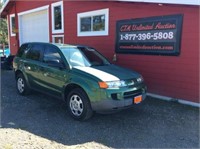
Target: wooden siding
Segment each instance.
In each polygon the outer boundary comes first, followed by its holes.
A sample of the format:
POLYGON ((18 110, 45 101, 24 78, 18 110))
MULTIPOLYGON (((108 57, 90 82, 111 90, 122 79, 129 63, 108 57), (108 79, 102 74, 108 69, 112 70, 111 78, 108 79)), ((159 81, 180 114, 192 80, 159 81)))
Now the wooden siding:
POLYGON ((138 18, 166 15, 177 14, 184 14, 181 44, 181 52, 180 56, 159 56, 124 54, 117 54, 117 61, 116 63, 122 66, 133 69, 141 73, 144 77, 148 87, 148 92, 174 98, 183 99, 189 100, 195 102, 199 102, 199 6, 170 5, 166 5, 160 6, 156 4, 133 3, 115 2, 70 2, 65 3, 64 7, 65 15, 65 43, 79 43, 88 45, 93 46, 102 52, 108 59, 112 60, 113 56, 115 52, 115 39, 116 21, 125 19, 138 18), (77 37, 77 13, 90 11, 109 8, 109 36, 85 37, 77 37))
MULTIPOLYGON (((93 46, 106 56, 110 60, 112 60, 115 50, 115 39, 116 21, 125 19, 138 18, 166 15, 177 14, 184 14, 181 43, 181 54, 178 56, 159 56, 145 55, 123 54, 117 54, 117 61, 115 63, 128 68, 133 69, 141 73, 144 77, 148 87, 148 92, 161 95, 179 99, 183 99, 195 102, 199 102, 199 52, 199 6, 171 5, 165 4, 161 6, 157 4, 136 3, 122 2, 96 2, 64 1, 64 42, 72 44, 81 44, 93 46), (107 36, 77 37, 77 13, 85 12, 108 8, 109 8, 109 35, 107 36)), ((20 12, 39 7, 52 3, 52 1, 29 2, 21 1, 17 1, 17 5, 16 9, 18 13, 20 12)), ((13 47, 16 37, 10 37, 11 45, 12 54, 16 54, 16 48, 13 47)), ((49 7, 50 40, 52 38, 51 29, 51 4, 49 7)), ((12 9, 10 13, 15 13, 12 9)))

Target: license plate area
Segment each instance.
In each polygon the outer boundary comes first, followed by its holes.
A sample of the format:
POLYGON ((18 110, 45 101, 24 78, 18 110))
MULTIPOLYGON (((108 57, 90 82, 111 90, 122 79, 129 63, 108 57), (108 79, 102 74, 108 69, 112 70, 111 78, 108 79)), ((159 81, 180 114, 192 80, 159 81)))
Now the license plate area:
POLYGON ((141 95, 134 97, 134 99, 133 100, 134 104, 138 104, 142 102, 142 95, 141 95))

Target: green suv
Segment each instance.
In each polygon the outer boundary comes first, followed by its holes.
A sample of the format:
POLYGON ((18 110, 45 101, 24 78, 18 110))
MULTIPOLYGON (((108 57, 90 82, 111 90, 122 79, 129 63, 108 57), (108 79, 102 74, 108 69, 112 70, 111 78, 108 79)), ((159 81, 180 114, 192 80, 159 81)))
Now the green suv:
POLYGON ((35 43, 26 43, 21 45, 15 58, 14 59, 13 66, 15 74, 17 91, 21 95, 27 95, 31 90, 35 90, 49 94, 62 99, 67 102, 67 109, 72 117, 78 120, 85 120, 90 118, 94 111, 102 113, 116 111, 130 107, 143 101, 146 96, 146 86, 144 83, 143 77, 138 73, 112 64, 97 51, 93 48, 85 46, 61 44, 56 44, 33 42, 35 43))

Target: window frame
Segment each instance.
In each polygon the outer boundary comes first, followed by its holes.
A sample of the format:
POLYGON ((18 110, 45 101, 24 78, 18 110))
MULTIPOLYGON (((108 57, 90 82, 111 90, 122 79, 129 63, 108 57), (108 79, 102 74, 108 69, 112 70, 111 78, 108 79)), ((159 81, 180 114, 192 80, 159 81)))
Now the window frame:
POLYGON ((78 37, 85 36, 108 36, 109 30, 109 9, 107 8, 105 9, 103 9, 92 11, 80 13, 77 14, 77 35, 78 37), (99 15, 105 15, 105 30, 103 31, 87 31, 81 32, 81 18, 90 17, 98 16, 99 15))
POLYGON ((56 43, 55 40, 56 37, 60 37, 63 38, 63 42, 60 44, 64 44, 64 35, 52 35, 52 43, 56 43))
MULTIPOLYGON (((16 19, 15 14, 11 14, 10 17, 10 36, 16 36, 16 32, 15 34, 13 31, 12 25, 13 26, 12 22, 12 18, 15 18, 16 19)), ((15 20, 15 21, 16 21, 17 20, 15 20)), ((16 27, 16 26, 15 25, 15 27, 16 27)))
POLYGON ((52 3, 51 6, 51 18, 52 30, 52 34, 60 33, 64 33, 64 20, 63 5, 63 1, 58 1, 60 2, 52 3), (54 12, 54 8, 58 6, 62 7, 61 8, 61 29, 57 30, 55 28, 55 24, 54 21, 55 23, 54 12))

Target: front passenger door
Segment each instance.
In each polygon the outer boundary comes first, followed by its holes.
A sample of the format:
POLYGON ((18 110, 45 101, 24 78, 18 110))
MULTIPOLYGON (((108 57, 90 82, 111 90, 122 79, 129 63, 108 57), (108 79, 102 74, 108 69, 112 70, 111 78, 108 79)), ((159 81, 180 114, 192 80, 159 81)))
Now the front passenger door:
POLYGON ((46 45, 45 48, 43 56, 43 63, 41 66, 40 71, 41 69, 40 76, 41 81, 43 84, 44 90, 48 93, 53 95, 60 96, 61 96, 62 90, 65 84, 65 83, 68 79, 67 70, 64 64, 60 53, 58 48, 52 45, 46 45))

